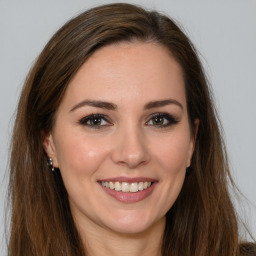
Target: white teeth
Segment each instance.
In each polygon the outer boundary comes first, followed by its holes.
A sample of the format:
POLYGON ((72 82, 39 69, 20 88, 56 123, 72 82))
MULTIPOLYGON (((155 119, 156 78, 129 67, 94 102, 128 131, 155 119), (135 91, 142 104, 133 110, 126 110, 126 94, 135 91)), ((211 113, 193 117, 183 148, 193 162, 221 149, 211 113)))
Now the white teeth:
POLYGON ((118 182, 113 183, 115 184, 115 190, 117 191, 121 191, 122 189, 122 187, 120 183, 118 182))
MULTIPOLYGON (((113 182, 109 182, 109 187, 111 189, 115 189, 114 183, 113 182)), ((105 182, 105 184, 108 183, 108 182, 105 182)), ((103 183, 102 185, 104 186, 103 183)))
POLYGON ((103 186, 107 188, 109 188, 113 190, 125 192, 129 192, 133 193, 144 190, 150 187, 152 183, 153 182, 134 182, 130 183, 126 182, 106 182, 102 181, 101 184, 103 186))
POLYGON ((138 183, 131 183, 130 186, 130 192, 138 192, 138 183))
POLYGON ((142 191, 144 189, 143 182, 139 182, 138 190, 142 191))
POLYGON ((125 182, 123 182, 122 185, 122 192, 129 192, 130 188, 128 187, 130 187, 129 183, 125 182))

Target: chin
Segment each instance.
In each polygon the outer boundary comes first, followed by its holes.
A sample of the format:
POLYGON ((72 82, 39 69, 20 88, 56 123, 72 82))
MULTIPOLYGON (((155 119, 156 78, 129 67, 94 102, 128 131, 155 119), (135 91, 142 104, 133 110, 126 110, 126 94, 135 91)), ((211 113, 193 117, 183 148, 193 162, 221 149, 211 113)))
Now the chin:
POLYGON ((160 224, 163 221, 165 220, 165 216, 159 219, 153 218, 148 218, 143 214, 140 215, 136 214, 131 214, 127 213, 124 215, 113 218, 111 222, 105 224, 108 228, 109 229, 115 232, 123 234, 138 234, 149 231, 153 226, 160 224))

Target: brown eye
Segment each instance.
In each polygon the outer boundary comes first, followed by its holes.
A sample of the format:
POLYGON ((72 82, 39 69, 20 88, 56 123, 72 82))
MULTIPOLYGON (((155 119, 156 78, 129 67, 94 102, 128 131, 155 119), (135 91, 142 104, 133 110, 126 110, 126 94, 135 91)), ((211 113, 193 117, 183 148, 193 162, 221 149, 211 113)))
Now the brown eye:
POLYGON ((163 125, 165 120, 164 119, 164 118, 160 116, 156 116, 152 118, 152 123, 155 125, 163 125))
POLYGON ((173 116, 166 113, 158 113, 153 115, 152 115, 148 122, 145 124, 148 126, 150 126, 162 128, 170 126, 175 124, 178 123, 178 120, 173 116))
POLYGON ((94 114, 87 116, 78 121, 81 125, 86 126, 90 128, 103 128, 103 127, 112 125, 111 123, 105 115, 99 114, 94 114))
POLYGON ((101 125, 102 121, 102 118, 94 117, 96 118, 93 118, 89 120, 88 120, 90 125, 98 125, 96 126, 101 125))

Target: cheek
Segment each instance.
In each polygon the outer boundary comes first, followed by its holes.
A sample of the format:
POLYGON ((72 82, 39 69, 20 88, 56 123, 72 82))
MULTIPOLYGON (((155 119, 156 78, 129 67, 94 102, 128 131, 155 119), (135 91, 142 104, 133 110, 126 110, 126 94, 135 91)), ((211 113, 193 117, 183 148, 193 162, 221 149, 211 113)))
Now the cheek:
POLYGON ((102 141, 98 141, 97 139, 84 136, 79 135, 75 136, 69 137, 62 136, 62 140, 58 140, 57 147, 56 145, 57 158, 62 175, 67 176, 73 176, 74 174, 78 177, 91 175, 97 170, 108 154, 109 149, 105 146, 106 147, 102 146, 102 141))
POLYGON ((186 133, 181 133, 179 134, 171 135, 160 141, 156 144, 155 142, 155 154, 156 159, 157 157, 158 163, 166 173, 166 175, 174 175, 185 172, 185 170, 187 166, 187 162, 190 154, 189 155, 190 149, 190 140, 189 136, 186 136, 186 133))

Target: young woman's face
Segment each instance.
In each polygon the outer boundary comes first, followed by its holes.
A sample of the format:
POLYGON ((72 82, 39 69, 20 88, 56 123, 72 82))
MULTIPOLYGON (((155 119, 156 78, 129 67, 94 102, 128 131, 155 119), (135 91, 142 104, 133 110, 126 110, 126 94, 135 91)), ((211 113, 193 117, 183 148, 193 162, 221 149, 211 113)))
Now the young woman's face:
POLYGON ((52 132, 45 137, 44 145, 49 157, 53 158, 54 166, 59 168, 68 193, 71 210, 77 224, 81 226, 85 225, 93 227, 104 228, 123 233, 135 233, 144 231, 157 223, 164 222, 166 213, 173 205, 179 194, 184 181, 186 167, 190 165, 194 144, 194 137, 189 126, 185 94, 185 87, 181 67, 163 46, 152 43, 134 43, 123 43, 107 46, 96 51, 83 65, 70 83, 59 108, 56 114, 56 121, 52 132))

